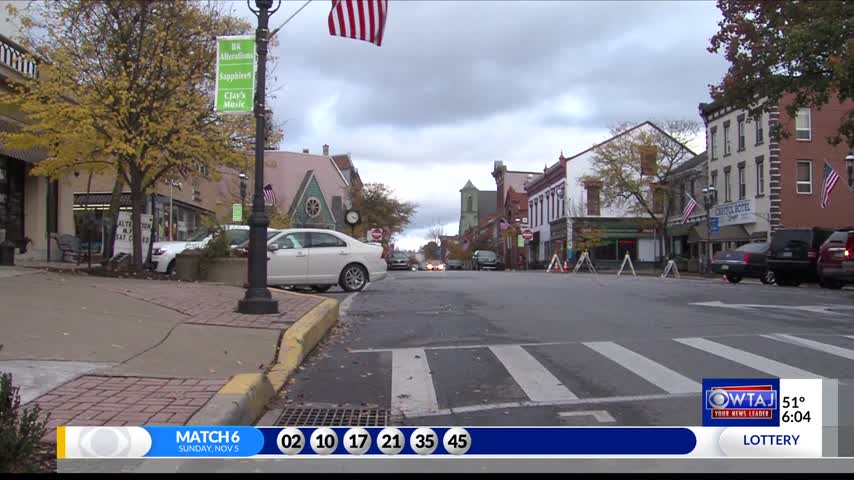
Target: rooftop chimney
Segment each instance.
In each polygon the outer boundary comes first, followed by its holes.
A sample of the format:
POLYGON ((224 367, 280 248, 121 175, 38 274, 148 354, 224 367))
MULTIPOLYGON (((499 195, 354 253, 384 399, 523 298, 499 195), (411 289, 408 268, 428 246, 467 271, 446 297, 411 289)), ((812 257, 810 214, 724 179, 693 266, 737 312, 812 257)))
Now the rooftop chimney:
POLYGON ((329 156, 329 146, 328 144, 324 144, 322 148, 323 148, 323 155, 325 156, 329 156))
POLYGON ((308 148, 304 148, 302 151, 302 153, 306 154, 310 153, 310 150, 308 148))

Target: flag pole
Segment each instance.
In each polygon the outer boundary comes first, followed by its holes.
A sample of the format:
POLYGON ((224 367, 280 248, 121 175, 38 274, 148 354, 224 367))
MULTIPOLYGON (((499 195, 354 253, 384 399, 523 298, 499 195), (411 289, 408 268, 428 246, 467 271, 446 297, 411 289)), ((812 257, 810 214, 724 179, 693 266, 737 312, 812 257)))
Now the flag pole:
POLYGON ((269 38, 270 39, 277 34, 277 32, 283 28, 286 24, 306 7, 313 0, 307 0, 300 8, 289 17, 277 28, 270 33, 269 38))

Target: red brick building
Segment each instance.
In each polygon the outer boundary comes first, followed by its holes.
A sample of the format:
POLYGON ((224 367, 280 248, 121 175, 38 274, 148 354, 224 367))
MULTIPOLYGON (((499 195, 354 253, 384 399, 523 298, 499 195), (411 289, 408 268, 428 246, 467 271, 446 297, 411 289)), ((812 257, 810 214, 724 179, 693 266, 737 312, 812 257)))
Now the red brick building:
MULTIPOLYGON (((838 129, 841 119, 854 108, 854 101, 843 104, 834 102, 817 109, 802 109, 799 120, 794 119, 781 107, 778 112, 769 114, 771 122, 777 121, 791 135, 776 142, 772 139, 770 144, 771 216, 772 229, 788 227, 817 226, 836 228, 854 225, 854 190, 848 187, 849 178, 845 159, 851 152, 844 142, 834 147, 826 139, 838 129), (841 178, 830 196, 830 205, 826 208, 821 208, 825 160, 841 178)), ((783 105, 791 101, 792 96, 784 98, 783 105)))

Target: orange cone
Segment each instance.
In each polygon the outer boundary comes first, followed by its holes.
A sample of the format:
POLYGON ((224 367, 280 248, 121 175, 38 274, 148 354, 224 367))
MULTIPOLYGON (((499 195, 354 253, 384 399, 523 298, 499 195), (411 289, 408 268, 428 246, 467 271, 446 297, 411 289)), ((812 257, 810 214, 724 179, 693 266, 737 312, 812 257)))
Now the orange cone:
POLYGON ((722 279, 722 283, 725 284, 729 284, 729 282, 725 274, 724 276, 723 274, 722 279))

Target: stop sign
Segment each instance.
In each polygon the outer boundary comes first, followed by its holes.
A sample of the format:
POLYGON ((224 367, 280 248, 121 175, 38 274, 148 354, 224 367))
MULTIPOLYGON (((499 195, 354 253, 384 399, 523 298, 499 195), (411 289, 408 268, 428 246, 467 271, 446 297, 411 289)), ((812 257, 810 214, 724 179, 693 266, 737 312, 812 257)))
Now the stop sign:
POLYGON ((369 234, 371 239, 375 241, 379 241, 382 240, 383 236, 383 230, 380 228, 374 228, 370 230, 369 234))
POLYGON ((533 232, 529 229, 524 229, 522 232, 522 236, 524 240, 529 241, 533 238, 533 232))

